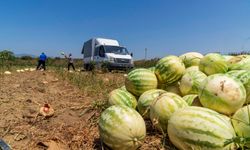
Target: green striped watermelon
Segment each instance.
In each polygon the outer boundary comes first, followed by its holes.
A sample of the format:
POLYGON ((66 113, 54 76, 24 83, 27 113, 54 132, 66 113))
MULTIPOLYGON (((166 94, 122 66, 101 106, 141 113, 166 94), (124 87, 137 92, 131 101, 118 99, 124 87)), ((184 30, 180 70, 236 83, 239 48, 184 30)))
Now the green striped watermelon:
POLYGON ((245 104, 249 104, 250 102, 250 71, 244 70, 232 70, 234 71, 230 71, 226 74, 228 74, 234 77, 242 82, 246 90, 246 99, 245 104))
POLYGON ((200 61, 203 57, 203 55, 197 52, 189 52, 184 54, 180 56, 179 56, 185 65, 185 67, 195 66, 199 66, 200 61))
MULTIPOLYGON (((238 136, 248 138, 250 138, 250 105, 246 105, 248 106, 245 106, 237 110, 235 114, 233 116, 231 120, 232 120, 232 123, 234 127, 235 131, 236 132, 238 136)), ((249 140, 246 144, 247 147, 250 148, 250 142, 249 140)))
POLYGON ((216 74, 207 77, 202 84, 201 89, 199 92, 199 96, 201 104, 205 107, 215 110, 221 113, 229 115, 233 113, 238 109, 242 107, 245 102, 246 98, 246 91, 243 85, 240 81, 234 79, 232 76, 224 74, 216 74))
POLYGON ((197 94, 189 94, 191 95, 187 95, 181 98, 184 98, 182 99, 186 101, 189 106, 197 106, 202 107, 202 103, 201 105, 199 98, 197 94))
POLYGON ((177 82, 175 82, 171 84, 160 84, 157 86, 161 89, 165 90, 165 91, 174 93, 178 95, 181 95, 181 92, 179 87, 180 83, 178 80, 177 82))
POLYGON ((247 57, 247 55, 238 55, 236 56, 232 56, 228 61, 229 64, 234 64, 241 61, 243 59, 247 57))
POLYGON ((186 101, 189 106, 192 106, 193 103, 198 96, 199 95, 193 94, 189 94, 191 95, 187 95, 181 98, 184 98, 182 99, 186 101))
POLYGON ((168 125, 168 135, 171 141, 178 149, 183 150, 232 150, 236 147, 233 143, 226 146, 223 144, 229 140, 230 140, 236 136, 234 130, 228 117, 206 108, 194 106, 190 106, 185 108, 177 110, 170 118, 168 125))
POLYGON ((202 58, 200 62, 199 69, 201 71, 208 75, 210 75, 218 73, 223 73, 227 72, 228 68, 227 62, 226 61, 224 57, 219 54, 215 53, 211 53, 206 55, 204 55, 206 56, 202 58))
POLYGON ((123 87, 120 87, 121 90, 127 91, 125 85, 121 86, 123 87))
POLYGON ((189 72, 190 71, 199 71, 199 66, 192 66, 187 68, 186 67, 185 73, 189 72))
POLYGON ((250 55, 241 55, 237 56, 233 57, 235 58, 230 59, 229 69, 232 70, 250 70, 250 55))
POLYGON ((137 101, 135 97, 130 93, 127 91, 120 89, 116 89, 112 91, 109 95, 109 104, 112 105, 125 105, 127 106, 135 109, 137 105, 137 101))
POLYGON ((138 107, 138 112, 145 118, 149 118, 149 111, 150 105, 154 99, 160 95, 161 94, 166 92, 166 91, 159 89, 151 89, 153 90, 149 90, 145 92, 139 97, 138 102, 137 109, 138 107))
POLYGON ((157 87, 157 79, 155 75, 152 71, 148 70, 149 69, 139 68, 141 69, 136 69, 130 72, 126 78, 125 83, 126 89, 133 94, 137 96, 139 96, 146 91, 152 89, 156 89, 157 87))
POLYGON ((155 67, 152 67, 148 68, 150 71, 154 72, 155 71, 155 67))
POLYGON ((156 65, 155 72, 156 75, 160 83, 165 84, 169 84, 173 83, 179 79, 180 79, 183 74, 185 71, 185 67, 181 59, 176 56, 174 56, 170 55, 170 56, 165 57, 159 60, 156 65))
POLYGON ((182 94, 183 95, 194 94, 198 94, 199 89, 202 82, 207 76, 203 72, 199 71, 189 71, 187 72, 183 75, 181 80, 180 83, 180 90, 182 94))
POLYGON ((227 63, 228 61, 229 63, 230 59, 234 58, 234 56, 228 55, 222 55, 222 58, 223 56, 227 63))
POLYGON ((154 125, 161 131, 162 129, 165 133, 167 130, 168 121, 171 115, 177 110, 181 108, 187 107, 188 105, 181 97, 176 94, 168 92, 162 94, 153 101, 150 106, 150 118, 153 124, 154 125))
POLYGON ((99 119, 99 132, 101 140, 108 146, 112 149, 115 150, 136 150, 142 143, 146 135, 146 128, 145 123, 143 119, 137 111, 129 107, 122 105, 121 106, 117 105, 113 105, 105 110, 101 115, 99 119))

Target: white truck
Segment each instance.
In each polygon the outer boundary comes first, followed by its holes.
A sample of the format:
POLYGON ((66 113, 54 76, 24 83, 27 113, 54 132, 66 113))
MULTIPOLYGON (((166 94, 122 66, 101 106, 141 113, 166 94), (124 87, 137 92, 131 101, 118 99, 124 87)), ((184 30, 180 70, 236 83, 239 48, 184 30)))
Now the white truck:
POLYGON ((132 59, 133 54, 128 52, 128 50, 124 47, 119 45, 118 41, 117 40, 101 38, 92 38, 84 43, 82 50, 84 65, 85 70, 92 70, 93 68, 92 63, 94 63, 97 68, 101 68, 104 63, 109 71, 116 69, 123 69, 121 70, 129 69, 134 67, 133 58, 132 59))

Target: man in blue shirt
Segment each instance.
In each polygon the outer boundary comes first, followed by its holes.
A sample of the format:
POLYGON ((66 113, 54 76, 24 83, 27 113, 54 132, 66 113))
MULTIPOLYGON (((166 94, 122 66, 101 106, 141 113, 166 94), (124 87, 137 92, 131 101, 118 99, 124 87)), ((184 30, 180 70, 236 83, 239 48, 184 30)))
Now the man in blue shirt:
POLYGON ((47 57, 43 51, 42 53, 39 57, 38 65, 37 66, 37 70, 40 69, 41 64, 42 66, 42 67, 45 71, 46 69, 45 64, 47 57))

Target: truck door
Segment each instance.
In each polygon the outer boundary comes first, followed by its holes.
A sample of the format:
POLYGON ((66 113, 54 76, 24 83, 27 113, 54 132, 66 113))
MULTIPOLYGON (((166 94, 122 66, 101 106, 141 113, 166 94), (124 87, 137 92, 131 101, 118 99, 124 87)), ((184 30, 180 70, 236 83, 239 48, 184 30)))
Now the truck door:
POLYGON ((100 46, 99 52, 100 62, 103 62, 105 59, 105 54, 104 47, 102 46, 100 46))
POLYGON ((102 63, 105 59, 105 54, 104 47, 102 46, 97 47, 95 48, 94 57, 94 61, 99 69, 99 67, 100 67, 102 63))

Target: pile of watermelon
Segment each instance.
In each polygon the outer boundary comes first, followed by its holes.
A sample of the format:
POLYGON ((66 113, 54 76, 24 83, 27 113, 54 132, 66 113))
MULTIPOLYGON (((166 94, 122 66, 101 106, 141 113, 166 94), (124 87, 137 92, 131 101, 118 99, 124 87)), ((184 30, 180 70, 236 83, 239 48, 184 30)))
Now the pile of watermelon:
POLYGON ((214 53, 210 53, 205 55, 195 52, 189 52, 178 57, 171 55, 160 59, 154 67, 134 69, 126 75, 125 85, 118 89, 113 90, 109 95, 109 101, 110 107, 103 111, 99 120, 99 131, 101 140, 112 149, 125 149, 134 150, 141 146, 146 136, 146 129, 145 120, 149 119, 152 123, 164 136, 168 136, 171 142, 180 150, 194 150, 198 149, 211 150, 228 150, 240 148, 250 148, 250 105, 247 104, 250 102, 250 55, 231 56, 214 53))

